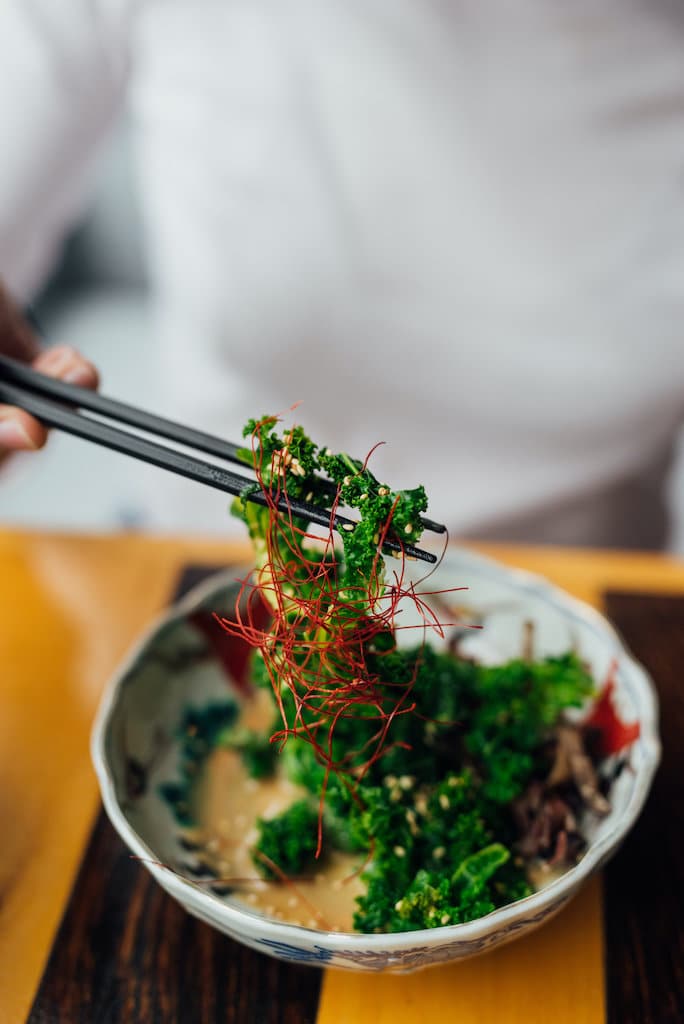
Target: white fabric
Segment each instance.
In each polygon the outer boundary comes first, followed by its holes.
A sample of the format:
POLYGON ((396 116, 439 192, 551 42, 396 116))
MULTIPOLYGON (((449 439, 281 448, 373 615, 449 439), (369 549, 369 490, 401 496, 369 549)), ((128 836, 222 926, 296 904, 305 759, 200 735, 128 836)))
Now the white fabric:
MULTIPOLYGON (((245 417, 305 402, 297 415, 322 442, 363 455, 378 439, 390 442, 374 459, 377 472, 396 485, 427 484, 433 514, 463 533, 611 544, 651 544, 663 539, 662 491, 671 445, 683 415, 684 379, 684 10, 668 0, 281 0, 68 0, 5 0, 0 7, 0 269, 20 295, 33 290, 82 199, 94 152, 128 89, 136 133, 137 163, 157 321, 162 393, 150 399, 180 418, 235 437, 245 417)), ((223 499, 155 476, 157 523, 176 526, 224 526, 223 499)))

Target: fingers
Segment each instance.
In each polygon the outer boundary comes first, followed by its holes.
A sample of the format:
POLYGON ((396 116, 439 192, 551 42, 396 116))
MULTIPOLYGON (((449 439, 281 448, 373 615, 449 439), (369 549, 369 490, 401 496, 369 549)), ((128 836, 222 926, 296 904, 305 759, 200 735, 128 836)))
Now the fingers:
POLYGON ((81 387, 96 389, 99 383, 99 375, 94 365, 69 346, 60 345, 41 353, 32 363, 33 368, 47 375, 81 387))
POLYGON ((7 405, 0 405, 0 458, 12 451, 35 450, 44 446, 47 436, 47 430, 26 412, 7 405))
MULTIPOLYGON (((38 371, 80 387, 95 389, 99 383, 99 376, 95 366, 70 347, 62 345, 43 352, 33 360, 32 366, 38 371)), ((43 446, 47 438, 47 431, 38 421, 24 411, 8 405, 0 405, 0 464, 10 452, 36 450, 43 446)))

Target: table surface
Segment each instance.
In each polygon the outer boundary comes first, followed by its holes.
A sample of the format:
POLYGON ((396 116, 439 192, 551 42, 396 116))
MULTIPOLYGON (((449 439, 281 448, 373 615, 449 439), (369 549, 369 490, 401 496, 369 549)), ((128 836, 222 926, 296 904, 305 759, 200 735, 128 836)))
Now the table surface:
MULTIPOLYGON (((4 827, 0 852, 0 1024, 26 1021, 100 803, 88 749, 90 725, 104 684, 130 643, 173 593, 183 565, 244 564, 250 553, 244 544, 185 538, 152 538, 138 535, 86 536, 0 531, 0 665, 0 822, 4 827)), ((326 972, 316 1024, 428 1020, 458 1000, 459 1024, 499 1019, 494 1008, 507 1006, 506 1021, 604 1022, 603 914, 600 879, 594 882, 554 921, 529 938, 465 963, 403 978, 326 972), (543 1010, 533 978, 544 978, 543 1010)), ((599 607, 605 590, 684 594, 684 563, 650 554, 474 545, 498 559, 542 574, 584 600, 599 607)))

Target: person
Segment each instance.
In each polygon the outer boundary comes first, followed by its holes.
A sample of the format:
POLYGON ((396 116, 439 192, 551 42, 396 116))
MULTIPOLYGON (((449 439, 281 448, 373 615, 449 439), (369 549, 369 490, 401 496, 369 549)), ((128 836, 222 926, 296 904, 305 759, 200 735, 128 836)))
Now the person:
MULTIPOLYGON (((50 266, 61 239, 84 205, 97 153, 124 104, 130 109, 156 325, 157 408, 182 420, 235 439, 247 417, 304 403, 298 415, 320 442, 363 456, 377 440, 391 441, 374 456, 375 473, 399 486, 427 485, 432 514, 460 534, 541 541, 649 547, 664 544, 668 526, 665 487, 681 422, 684 370, 682 354, 684 231, 684 8, 667 0, 581 0, 569 5, 550 0, 457 0, 231 0, 73 0, 65 7, 46 0, 6 0, 0 11, 0 118, 6 143, 0 165, 0 273, 19 302, 30 298, 50 266)), ((159 525, 203 525, 202 502, 216 501, 188 485, 179 501, 154 478, 159 525)))
MULTIPOLYGON (((30 364, 38 371, 81 387, 96 389, 99 381, 98 372, 93 364, 70 346, 62 345, 41 351, 31 329, 4 288, 0 285, 0 353, 30 364)), ((47 429, 25 411, 0 403, 0 464, 13 452, 38 450, 43 447, 47 439, 47 429)))

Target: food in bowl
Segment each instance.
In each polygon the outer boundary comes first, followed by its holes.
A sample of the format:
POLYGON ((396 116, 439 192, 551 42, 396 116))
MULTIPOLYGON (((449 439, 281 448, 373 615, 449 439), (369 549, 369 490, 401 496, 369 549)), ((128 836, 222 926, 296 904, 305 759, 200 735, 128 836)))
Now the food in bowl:
POLYGON ((390 571, 381 552, 387 536, 417 542, 428 502, 422 488, 396 492, 378 481, 364 462, 317 448, 299 426, 279 435, 274 417, 248 423, 244 456, 254 468, 266 501, 264 508, 239 499, 233 510, 246 522, 255 548, 256 570, 245 581, 235 615, 215 623, 253 648, 244 696, 187 712, 181 728, 183 777, 163 789, 185 831, 185 845, 203 872, 267 916, 328 931, 403 932, 469 922, 526 896, 575 864, 585 851, 585 821, 609 812, 610 786, 622 763, 620 755, 638 735, 638 725, 623 726, 613 709, 609 684, 588 715, 578 716, 599 689, 577 652, 535 659, 531 633, 521 639, 521 656, 494 665, 474 658, 460 648, 465 630, 452 592, 430 592, 429 576, 410 580, 403 556, 390 571), (278 498, 331 501, 331 486, 318 475, 322 469, 332 483, 332 505, 357 508, 360 523, 335 546, 332 533, 314 537, 307 521, 277 511, 278 498))

